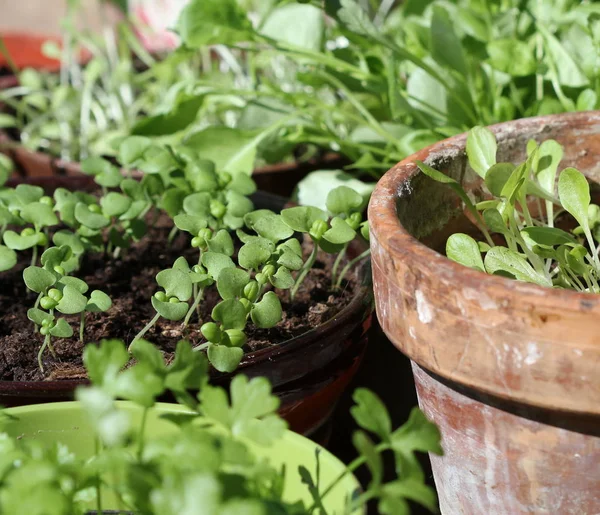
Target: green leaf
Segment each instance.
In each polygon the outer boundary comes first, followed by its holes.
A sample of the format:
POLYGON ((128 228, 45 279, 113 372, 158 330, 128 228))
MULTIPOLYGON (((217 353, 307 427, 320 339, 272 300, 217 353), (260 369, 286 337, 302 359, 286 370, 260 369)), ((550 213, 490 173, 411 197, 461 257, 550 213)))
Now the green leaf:
POLYGON ((538 158, 534 163, 534 172, 541 187, 550 195, 554 196, 556 174, 560 162, 563 156, 563 149, 561 145, 554 140, 546 140, 539 146, 538 158))
POLYGON ((485 176, 485 183, 489 191, 496 197, 500 197, 505 186, 516 167, 511 163, 496 163, 489 168, 485 176))
POLYGON ((358 193, 362 198, 362 204, 366 205, 374 187, 374 183, 367 183, 357 179, 352 175, 341 170, 319 170, 310 173, 298 183, 295 197, 299 205, 312 206, 325 210, 326 208, 334 214, 337 214, 327 206, 327 197, 340 186, 348 187, 358 193))
POLYGON ((180 270, 171 268, 172 269, 161 270, 156 276, 156 283, 163 288, 169 297, 174 296, 178 298, 181 302, 187 301, 192 295, 193 286, 189 275, 180 270))
POLYGON ((178 214, 173 219, 175 224, 179 229, 187 232, 194 236, 198 235, 200 230, 207 227, 207 219, 201 216, 184 214, 178 214))
POLYGON ((343 214, 349 214, 360 209, 363 203, 363 196, 348 186, 339 186, 329 192, 327 196, 326 206, 329 212, 334 215, 343 214))
POLYGON ((58 287, 63 288, 66 286, 69 286, 77 291, 82 294, 85 294, 89 288, 87 284, 82 280, 78 278, 70 276, 63 276, 58 282, 58 287))
POLYGON ((212 197, 209 193, 203 192, 196 193, 186 196, 183 202, 184 211, 189 214, 205 218, 210 217, 210 202, 212 197))
POLYGON ((303 3, 290 3, 292 4, 283 5, 274 9, 262 24, 260 31, 262 35, 293 46, 314 51, 318 51, 321 49, 324 32, 325 18, 321 9, 309 4, 303 3), (294 27, 293 31, 288 30, 289 27, 294 27))
POLYGON ((100 229, 105 227, 109 225, 110 221, 103 214, 92 212, 86 204, 80 202, 75 205, 75 212, 74 212, 76 220, 81 224, 91 229, 100 229))
POLYGON ((584 229, 589 234, 588 208, 590 204, 590 190, 589 185, 584 175, 574 168, 566 168, 559 174, 558 187, 559 197, 562 205, 577 221, 584 229))
POLYGON ((350 227, 350 225, 344 220, 338 217, 336 217, 331 220, 331 228, 324 233, 323 238, 334 245, 345 244, 353 240, 356 235, 356 231, 350 227))
POLYGON ((386 441, 388 440, 392 429, 391 422, 387 409, 381 400, 376 394, 369 390, 364 388, 357 388, 353 395, 353 399, 356 404, 350 410, 353 417, 359 426, 378 435, 381 440, 386 441))
POLYGON ((244 216, 244 221, 247 226, 255 231, 258 235, 275 243, 281 240, 286 239, 293 235, 293 230, 284 223, 281 216, 269 210, 264 209, 251 212, 244 216))
POLYGON ((490 232, 505 234, 509 232, 506 223, 499 210, 495 208, 488 208, 483 213, 483 217, 484 221, 490 232))
POLYGON ((176 26, 176 30, 185 45, 191 48, 197 48, 217 44, 226 44, 230 45, 250 39, 253 32, 252 26, 244 11, 239 6, 236 0, 222 0, 218 2, 202 0, 192 0, 180 13, 176 26))
POLYGON ((90 312, 104 312, 108 310, 112 306, 112 302, 109 296, 105 293, 99 290, 93 290, 90 295, 90 297, 85 307, 85 311, 90 312))
POLYGON ((48 227, 56 225, 60 222, 49 205, 38 202, 30 203, 22 209, 20 215, 22 219, 32 224, 39 230, 44 227, 48 227))
MULTIPOLYGON (((433 513, 436 513, 438 509, 437 497, 434 489, 427 485, 417 478, 409 477, 390 482, 384 485, 382 495, 383 499, 393 498, 398 500, 403 499, 408 499, 417 503, 423 506, 433 513)), ((390 512, 391 515, 399 515, 398 512, 390 512)))
POLYGON ((303 263, 302 257, 298 255, 294 252, 284 247, 283 251, 277 261, 277 264, 284 266, 290 270, 298 271, 302 267, 303 263))
POLYGON ((17 126, 16 125, 16 119, 14 116, 4 113, 0 113, 0 129, 8 128, 17 126))
POLYGON ((468 267, 485 272, 485 268, 477 242, 473 238, 466 234, 458 233, 454 233, 448 239, 446 245, 446 255, 449 259, 468 267))
POLYGON ((576 105, 577 110, 580 111, 595 110, 598 104, 598 96, 594 90, 588 88, 582 91, 577 98, 576 105))
POLYGON ((495 136, 490 130, 484 127, 477 126, 470 130, 467 137, 466 148, 469 164, 478 175, 485 179, 487 173, 490 167, 496 163, 496 159, 497 145, 495 136))
POLYGON ((491 274, 502 272, 511 276, 518 280, 532 283, 544 286, 552 286, 552 282, 546 277, 536 272, 530 263, 524 257, 509 249, 501 246, 497 246, 490 249, 486 254, 484 261, 486 271, 491 274))
POLYGON ((37 308, 30 308, 27 312, 28 319, 35 323, 36 325, 41 326, 44 320, 48 320, 48 322, 53 321, 55 317, 37 308))
POLYGON ((72 249, 67 245, 63 245, 59 247, 51 247, 44 251, 42 255, 40 260, 42 265, 47 269, 53 269, 55 266, 60 265, 64 262, 69 260, 73 254, 72 249))
POLYGON ((569 233, 557 228, 551 227, 524 227, 521 232, 526 233, 529 238, 539 245, 552 246, 564 244, 578 244, 577 240, 569 233))
POLYGON ((166 372, 166 365, 162 353, 156 346, 144 339, 138 339, 133 341, 129 349, 134 358, 139 362, 147 365, 157 374, 162 374, 166 372))
POLYGON ((488 61, 493 68, 514 77, 526 76, 535 74, 537 64, 534 53, 527 43, 511 38, 504 39, 496 39, 487 43, 487 50, 489 57, 488 61))
POLYGON ((353 435, 353 443, 358 452, 365 458, 366 464, 372 476, 369 488, 375 488, 380 485, 383 477, 383 461, 375 446, 366 433, 362 431, 356 431, 353 435))
POLYGON ((7 230, 4 232, 3 239, 5 244, 9 249, 16 250, 25 250, 34 246, 38 243, 39 239, 39 234, 35 234, 26 236, 23 236, 11 230, 7 230))
POLYGON ((289 269, 284 266, 280 266, 275 274, 270 278, 270 282, 278 289, 289 289, 296 283, 289 269))
POLYGON ((151 139, 141 136, 129 136, 120 143, 118 151, 118 158, 120 163, 124 166, 130 168, 136 166, 140 160, 142 160, 145 152, 151 145, 151 139))
POLYGON ((432 11, 430 41, 432 52, 432 57, 440 64, 458 72, 462 76, 466 76, 468 72, 467 65, 461 42, 454 30, 454 25, 445 9, 439 6, 435 6, 432 11))
POLYGON ((43 188, 36 186, 25 184, 18 184, 15 189, 15 193, 21 204, 23 206, 39 201, 44 194, 43 188))
POLYGON ((189 310, 189 306, 187 302, 179 302, 175 303, 159 301, 155 296, 152 296, 151 301, 152 305, 156 311, 158 313, 164 318, 168 320, 174 321, 178 321, 183 319, 189 310))
POLYGON ((61 338, 69 338, 73 336, 73 330, 71 326, 67 323, 65 319, 61 318, 58 318, 55 325, 48 332, 53 336, 61 338))
POLYGON ((281 217, 285 224, 295 231, 308 232, 315 221, 320 220, 327 221, 328 219, 327 213, 318 208, 310 206, 300 206, 284 209, 281 212, 281 217))
POLYGON ((267 239, 261 238, 262 239, 257 239, 243 245, 238 252, 238 262, 241 267, 250 270, 258 270, 260 266, 267 262, 270 258, 274 250, 274 244, 267 239))
POLYGON ((122 194, 115 192, 110 192, 101 198, 100 202, 104 215, 110 217, 116 217, 121 215, 128 211, 132 204, 132 199, 122 194))
POLYGON ((161 136, 170 135, 185 129, 194 122, 197 116, 198 112, 204 101, 205 95, 182 95, 175 106, 165 113, 143 118, 137 122, 131 130, 131 134, 143 136, 161 136))
POLYGON ((262 139, 260 134, 227 127, 214 126, 204 129, 191 135, 185 140, 185 144, 196 150, 201 158, 213 161, 218 170, 230 172, 234 176, 240 173, 250 175, 253 169, 258 145, 262 139))
POLYGON ((225 268, 219 273, 217 281, 217 288, 221 298, 225 300, 227 299, 238 298, 242 296, 243 289, 250 280, 250 276, 246 271, 236 268, 225 268))
POLYGON ((23 278, 26 285, 29 289, 37 293, 43 292, 48 288, 52 286, 56 283, 56 276, 43 268, 35 266, 31 266, 23 269, 23 278))
POLYGON ((210 251, 226 255, 231 257, 234 253, 234 244, 230 234, 227 230, 222 229, 217 232, 208 242, 208 247, 210 251))
POLYGON ((233 372, 238 366, 244 354, 243 349, 236 347, 228 347, 218 344, 210 343, 207 352, 208 358, 211 363, 219 372, 226 373, 233 372))
POLYGON ((65 285, 62 289, 63 296, 56 307, 58 311, 64 314, 74 314, 84 312, 88 301, 86 297, 75 288, 69 285, 65 285))
POLYGON ((167 369, 167 376, 165 382, 165 386, 170 390, 174 392, 181 393, 185 392, 189 389, 200 389, 202 390, 208 378, 208 363, 204 353, 194 351, 189 341, 185 340, 178 341, 175 353, 175 357, 167 369))
POLYGON ((254 304, 251 310, 251 318, 255 325, 260 328, 271 328, 278 324, 282 317, 282 307, 278 296, 273 292, 267 292, 259 302, 254 304))
POLYGON ((252 201, 245 196, 229 189, 226 193, 227 209, 227 213, 232 216, 240 218, 245 216, 248 213, 252 211, 254 207, 252 201))
POLYGON ((100 341, 100 345, 92 344, 86 345, 83 352, 83 360, 88 376, 93 384, 100 387, 113 385, 118 375, 121 370, 129 360, 129 355, 125 346, 121 340, 113 339, 105 339, 100 341))
POLYGON ((6 271, 12 269, 16 265, 17 261, 17 255, 15 251, 3 245, 0 245, 0 272, 6 271))
POLYGON ((414 407, 411 411, 408 421, 392 433, 391 440, 391 445, 394 450, 396 459, 396 472, 403 477, 412 477, 422 481, 424 476, 416 457, 412 454, 416 451, 436 453, 434 454, 443 455, 443 450, 440 444, 440 432, 436 425, 428 420, 419 408, 414 407))
POLYGON ((218 278, 221 271, 226 268, 231 268, 235 267, 235 265, 229 256, 223 254, 207 251, 208 252, 203 252, 201 260, 203 265, 207 270, 209 275, 215 280, 218 278))
POLYGON ((139 363, 123 371, 117 376, 116 380, 115 389, 118 396, 131 401, 143 407, 149 408, 153 406, 157 397, 164 391, 164 380, 161 376, 157 375, 151 365, 147 363, 139 363))
POLYGON ((537 28, 544 38, 545 48, 549 58, 553 61, 559 83, 566 86, 577 88, 586 86, 590 83, 587 78, 576 63, 557 38, 541 24, 537 24, 537 28))
POLYGON ((210 316, 217 322, 221 322, 223 329, 236 329, 243 330, 246 324, 246 310, 243 304, 239 300, 231 298, 224 300, 215 306, 210 316))

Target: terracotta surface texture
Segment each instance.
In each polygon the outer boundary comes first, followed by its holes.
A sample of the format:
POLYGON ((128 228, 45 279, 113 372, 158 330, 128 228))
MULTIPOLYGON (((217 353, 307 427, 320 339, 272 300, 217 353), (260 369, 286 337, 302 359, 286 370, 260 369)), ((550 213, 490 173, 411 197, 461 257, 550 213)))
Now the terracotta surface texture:
MULTIPOLYGON (((422 175, 414 162, 420 160, 458 180, 475 200, 485 198, 481 180, 468 166, 465 153, 466 135, 459 135, 429 147, 399 163, 384 176, 375 189, 369 208, 375 298, 379 321, 390 340, 424 370, 416 375, 421 406, 440 426, 447 458, 433 459, 436 479, 444 514, 600 513, 600 296, 556 289, 549 289, 496 276, 490 276, 448 260, 441 252, 450 233, 475 230, 453 190, 422 175), (457 485, 449 477, 462 467, 460 483, 472 474, 468 483, 457 485), (563 480, 559 491, 555 476, 563 480), (515 504, 497 501, 504 498, 515 504), (540 456, 545 447, 548 456, 540 456)), ((585 112, 527 119, 493 126, 498 139, 498 162, 518 162, 524 158, 527 141, 532 138, 539 142, 553 137, 566 148, 560 169, 574 165, 596 183, 600 177, 600 112, 585 112)))

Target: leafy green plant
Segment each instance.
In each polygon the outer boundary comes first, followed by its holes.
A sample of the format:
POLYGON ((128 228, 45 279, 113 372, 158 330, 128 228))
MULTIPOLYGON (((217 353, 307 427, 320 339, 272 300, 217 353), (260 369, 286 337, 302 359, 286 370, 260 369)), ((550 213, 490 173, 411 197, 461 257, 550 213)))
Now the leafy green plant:
MULTIPOLYGON (((288 119, 269 140, 269 151, 316 147, 342 153, 352 161, 349 169, 377 177, 392 164, 439 139, 465 131, 470 127, 536 115, 597 108, 600 43, 598 27, 598 7, 591 2, 572 0, 561 2, 525 0, 469 1, 381 2, 379 6, 357 0, 316 1, 297 3, 281 2, 266 13, 256 27, 248 22, 249 14, 238 7, 236 0, 218 1, 193 0, 181 13, 177 27, 185 48, 194 49, 217 43, 229 46, 232 52, 242 48, 249 53, 256 78, 251 95, 234 92, 243 107, 236 130, 260 130, 262 122, 288 119), (230 20, 219 17, 218 3, 236 14, 230 20), (266 63, 278 62, 278 73, 274 79, 266 63), (285 28, 292 23, 300 28, 293 37, 285 28), (327 13, 330 23, 322 23, 327 13)), ((191 136, 188 141, 201 143, 206 138, 191 136)))
POLYGON ((589 184, 582 173, 571 167, 558 171, 563 154, 563 148, 554 140, 547 140, 539 144, 532 140, 527 144, 527 160, 519 165, 496 162, 496 138, 487 128, 475 127, 468 135, 466 148, 470 166, 483 179, 487 195, 474 204, 457 182, 423 163, 417 162, 421 171, 434 180, 448 184, 456 191, 472 214, 478 228, 485 237, 485 241, 478 241, 469 234, 457 233, 450 236, 446 245, 446 254, 449 258, 466 266, 482 271, 544 286, 571 289, 582 292, 600 293, 600 262, 598 256, 598 243, 600 239, 600 207, 591 201, 589 184))
POLYGON ((107 261, 118 260, 134 242, 145 237, 150 226, 161 216, 170 218, 173 225, 167 245, 180 233, 189 237, 189 247, 198 253, 195 264, 180 255, 170 267, 156 274, 158 289, 149 300, 156 313, 132 340, 131 348, 161 319, 182 322, 181 332, 198 331, 190 326, 195 314, 204 340, 195 350, 206 350, 211 363, 221 372, 232 372, 243 358, 247 324, 264 329, 273 327, 281 321, 283 313, 281 299, 287 294, 292 301, 316 261, 319 251, 337 255, 333 269, 333 290, 341 286, 350 269, 369 254, 368 250, 350 260, 345 258, 350 243, 357 238, 368 239, 368 224, 362 220, 363 198, 347 186, 342 186, 331 191, 327 203, 329 212, 313 207, 299 206, 285 209, 279 214, 265 209, 255 210, 249 196, 257 190, 254 182, 243 170, 234 173, 218 170, 213 162, 201 159, 195 150, 187 146, 161 145, 140 135, 122 139, 117 151, 120 168, 104 158, 90 157, 82 162, 82 170, 94 179, 100 195, 57 188, 52 197, 45 196, 42 188, 28 185, 0 189, 0 212, 5 246, 0 249, 0 266, 6 270, 16 265, 19 252, 31 252, 31 265, 22 272, 26 287, 38 296, 28 315, 44 338, 38 357, 41 369, 44 350, 53 352, 52 337, 69 338, 73 333, 68 316, 79 315, 79 338, 84 339, 86 313, 110 310, 112 300, 101 290, 89 291, 89 286, 76 276, 83 260, 91 254, 102 253, 107 261), (200 321, 201 306, 209 288, 219 296, 209 319, 200 321), (144 171, 139 181, 127 176, 133 167, 144 171), (302 248, 305 239, 311 254, 305 259, 302 248), (18 226, 24 227, 19 234, 12 229, 18 226), (44 250, 38 261, 38 246, 44 250))
MULTIPOLYGON (((12 436, 0 432, 0 511, 9 513, 51 513, 55 515, 86 512, 92 505, 98 513, 119 507, 133 513, 172 515, 184 513, 334 513, 326 507, 328 497, 339 482, 360 467, 367 466, 372 479, 364 491, 348 492, 346 504, 335 507, 335 513, 355 513, 369 501, 378 500, 380 513, 409 513, 408 501, 414 501, 433 511, 438 508, 434 490, 424 484, 424 476, 416 457, 417 452, 442 453, 439 430, 415 407, 404 426, 394 430, 385 406, 371 391, 360 388, 355 393, 352 414, 360 428, 353 440, 359 456, 332 482, 325 483, 319 473, 320 451, 315 445, 315 473, 302 465, 296 470, 274 467, 269 457, 260 460, 252 449, 263 446, 268 451, 284 434, 287 425, 276 413, 279 403, 266 379, 237 376, 231 382, 229 394, 222 388, 208 385, 208 365, 205 355, 193 351, 188 341, 179 342, 173 363, 167 365, 154 345, 140 338, 132 347, 137 363, 123 370, 129 356, 122 342, 113 340, 87 345, 83 359, 93 386, 78 389, 77 399, 90 420, 96 445, 91 460, 72 454, 66 446, 45 447, 39 440, 12 436), (148 412, 166 389, 173 392, 188 410, 162 415, 173 429, 158 437, 150 437, 148 412), (306 486, 310 502, 288 497, 283 487, 296 476, 306 486), (396 462, 396 477, 387 483, 383 481, 382 463, 384 454, 390 454, 396 462), (124 397, 142 410, 141 422, 134 424, 128 412, 114 401, 124 397), (196 398, 188 393, 189 388, 200 389, 196 398)), ((0 428, 15 421, 10 411, 0 412, 0 428)))

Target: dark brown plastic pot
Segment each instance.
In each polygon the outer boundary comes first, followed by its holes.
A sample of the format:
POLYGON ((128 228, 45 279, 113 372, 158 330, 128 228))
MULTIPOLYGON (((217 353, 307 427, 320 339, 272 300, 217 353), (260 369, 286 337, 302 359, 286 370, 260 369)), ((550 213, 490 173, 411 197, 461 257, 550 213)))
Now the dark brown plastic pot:
MULTIPOLYGON (((482 198, 482 180, 468 167, 465 152, 466 134, 440 142, 400 162, 383 177, 375 189, 369 207, 375 299, 379 322, 394 345, 411 358, 420 405, 441 430, 445 456, 431 456, 442 514, 600 514, 600 341, 597 324, 600 319, 600 296, 541 287, 475 271, 447 259, 440 252, 451 232, 468 232, 470 225, 459 201, 450 189, 422 175, 414 162, 419 159, 457 179, 474 198, 482 198)), ((595 182, 600 178, 600 111, 524 119, 491 127, 498 137, 498 161, 522 162, 527 141, 554 138, 566 148, 562 167, 575 166, 595 182)))
MULTIPOLYGON (((355 374, 365 352, 373 307, 370 279, 370 263, 366 260, 356 268, 355 273, 360 285, 350 303, 329 321, 300 336, 270 348, 266 348, 246 355, 236 373, 243 373, 250 377, 265 376, 271 381, 274 391, 281 400, 280 414, 287 420, 294 431, 307 435, 313 434, 327 421, 341 395, 355 374)), ((0 405, 15 406, 45 402, 72 400, 74 389, 86 381, 76 380, 53 380, 24 382, 0 381, 0 405)), ((18 181, 41 185, 50 194, 58 187, 85 189, 90 187, 90 177, 80 175, 69 177, 37 177, 18 181)), ((283 198, 259 192, 253 200, 256 206, 280 210, 286 202, 283 198)), ((233 374, 222 374, 212 370, 213 383, 227 386, 233 374)), ((358 255, 363 250, 360 245, 350 248, 350 257, 358 255)))

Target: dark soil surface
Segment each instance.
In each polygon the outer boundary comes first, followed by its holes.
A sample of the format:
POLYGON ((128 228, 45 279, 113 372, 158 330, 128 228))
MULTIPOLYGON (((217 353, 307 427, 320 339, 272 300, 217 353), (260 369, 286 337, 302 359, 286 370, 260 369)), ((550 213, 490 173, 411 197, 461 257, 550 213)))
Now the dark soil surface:
MULTIPOLYGON (((112 260, 101 254, 87 255, 75 276, 85 279, 91 290, 100 289, 111 297, 113 304, 108 313, 90 313, 86 314, 85 343, 97 342, 104 338, 120 338, 128 344, 155 314, 150 298, 159 289, 154 278, 160 270, 170 267, 178 256, 183 254, 191 264, 197 262, 197 250, 189 248, 187 236, 180 234, 169 248, 166 243, 170 226, 158 223, 143 240, 135 244, 120 259, 112 260)), ((44 355, 44 374, 40 371, 37 361, 37 354, 44 338, 34 330, 34 324, 26 318, 27 309, 34 305, 36 294, 27 290, 22 278, 22 271, 29 263, 31 255, 22 251, 19 264, 10 271, 0 273, 0 380, 27 381, 84 378, 85 374, 81 358, 83 346, 78 337, 79 315, 66 317, 73 327, 75 335, 69 339, 53 339, 52 344, 56 352, 56 360, 47 350, 44 355)), ((329 269, 333 263, 329 256, 322 255, 291 304, 287 296, 282 299, 284 312, 283 319, 276 327, 267 330, 248 325, 246 351, 256 350, 280 343, 300 335, 330 319, 351 301, 355 284, 349 282, 341 292, 332 295, 329 269)), ((185 338, 196 344, 204 341, 199 329, 201 323, 195 315, 188 327, 183 333, 180 322, 172 322, 161 318, 144 337, 159 346, 169 360, 178 340, 185 338)), ((211 311, 218 298, 216 292, 212 291, 205 296, 200 315, 203 322, 209 320, 211 311)), ((310 246, 306 245, 305 253, 310 251, 310 246)))

